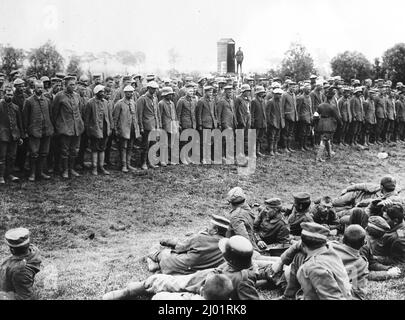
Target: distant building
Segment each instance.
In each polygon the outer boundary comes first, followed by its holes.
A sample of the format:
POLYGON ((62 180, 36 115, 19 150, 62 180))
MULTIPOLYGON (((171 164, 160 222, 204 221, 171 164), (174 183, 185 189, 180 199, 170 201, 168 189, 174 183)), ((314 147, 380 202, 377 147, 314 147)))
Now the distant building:
POLYGON ((217 43, 217 72, 222 74, 231 73, 235 73, 235 41, 230 38, 222 38, 217 43))

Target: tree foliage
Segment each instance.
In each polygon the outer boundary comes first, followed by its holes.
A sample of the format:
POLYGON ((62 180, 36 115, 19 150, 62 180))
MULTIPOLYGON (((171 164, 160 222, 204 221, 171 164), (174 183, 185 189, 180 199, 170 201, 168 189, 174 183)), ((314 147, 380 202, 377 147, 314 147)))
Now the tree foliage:
POLYGON ((116 57, 117 55, 118 61, 120 61, 123 65, 130 66, 135 66, 138 62, 137 56, 129 51, 125 50, 123 50, 118 52, 117 51, 116 57))
POLYGON ((79 56, 75 55, 74 55, 72 56, 71 57, 66 71, 69 75, 69 73, 76 74, 78 78, 79 77, 83 74, 83 71, 80 65, 81 61, 81 59, 79 56))
POLYGON ((26 56, 24 50, 22 49, 17 49, 11 46, 0 47, 1 67, 2 72, 8 75, 13 70, 19 69, 23 67, 23 62, 26 56))
POLYGON ((35 49, 32 49, 29 55, 28 59, 30 64, 27 70, 27 74, 34 74, 38 77, 46 75, 47 76, 51 76, 58 72, 62 71, 63 65, 64 60, 60 53, 57 51, 55 45, 49 41, 40 47, 35 49))
POLYGON ((399 82, 397 81, 405 82, 405 43, 398 43, 391 48, 385 51, 382 57, 382 67, 386 72, 387 77, 394 82, 399 82))
POLYGON ((297 81, 301 81, 309 78, 312 73, 315 73, 313 57, 307 52, 307 49, 300 43, 295 42, 290 44, 290 48, 286 51, 285 56, 282 62, 280 74, 282 77, 289 76, 297 81))
POLYGON ((356 51, 346 51, 336 56, 331 60, 332 76, 341 76, 346 82, 350 82, 351 79, 356 79, 363 80, 371 77, 372 73, 372 66, 364 54, 356 51))
POLYGON ((168 57, 169 57, 168 61, 170 65, 171 65, 174 70, 176 66, 176 64, 178 61, 180 56, 179 53, 174 49, 176 48, 170 48, 172 49, 168 50, 168 57))

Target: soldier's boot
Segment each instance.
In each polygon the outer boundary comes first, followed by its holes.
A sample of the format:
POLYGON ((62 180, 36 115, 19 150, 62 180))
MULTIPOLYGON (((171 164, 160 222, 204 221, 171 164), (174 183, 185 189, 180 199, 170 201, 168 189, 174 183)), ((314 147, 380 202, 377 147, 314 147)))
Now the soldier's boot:
POLYGON ((302 151, 306 151, 304 148, 304 139, 302 136, 299 140, 299 149, 297 150, 302 151))
POLYGON ((127 149, 122 149, 121 152, 121 162, 122 166, 121 171, 124 173, 128 173, 129 171, 128 172, 127 161, 127 149))
POLYGON ((274 153, 275 155, 279 155, 283 154, 278 150, 278 146, 277 144, 279 143, 275 142, 274 141, 273 147, 274 153))
POLYGON ((98 153, 96 152, 92 152, 91 156, 92 158, 92 175, 97 176, 98 174, 97 165, 98 167, 98 153))
POLYGON ((324 161, 323 156, 325 148, 324 142, 322 141, 321 141, 317 151, 316 160, 319 161, 323 162, 324 161))
POLYGON ((142 170, 148 170, 147 162, 147 158, 145 153, 146 152, 142 151, 141 156, 141 161, 142 165, 141 166, 142 170))
POLYGON ((28 180, 31 182, 35 182, 36 178, 36 171, 37 167, 36 166, 36 162, 37 158, 30 158, 30 174, 28 180))
POLYGON ((103 295, 102 300, 121 300, 128 299, 132 297, 139 296, 147 294, 147 292, 144 285, 144 282, 133 282, 128 284, 128 285, 125 289, 112 291, 107 293, 103 295))
POLYGON ((303 140, 303 149, 306 151, 310 151, 310 150, 307 146, 307 142, 308 138, 306 137, 304 137, 303 140))
POLYGON ((135 167, 131 166, 131 153, 127 153, 126 158, 127 167, 129 171, 134 172, 138 170, 135 167))
POLYGON ((272 142, 269 146, 269 154, 270 156, 274 156, 275 155, 274 151, 274 147, 272 142))
POLYGON ((47 161, 47 157, 41 156, 39 160, 38 167, 39 175, 41 179, 48 180, 51 178, 49 175, 45 174, 44 169, 45 168, 46 168, 47 161))
POLYGON ((76 177, 80 177, 81 175, 77 172, 76 172, 74 168, 75 164, 76 160, 75 162, 76 158, 75 157, 71 157, 69 160, 69 171, 71 176, 76 177))
POLYGON ((0 185, 4 185, 5 183, 4 174, 5 176, 5 165, 6 164, 2 163, 0 165, 0 185))
POLYGON ((64 158, 60 160, 62 168, 62 178, 67 179, 69 178, 68 163, 68 159, 66 158, 64 158))
POLYGON ((291 148, 292 142, 292 140, 289 140, 287 143, 287 148, 291 153, 295 153, 295 149, 294 151, 292 147, 291 148))
POLYGON ((326 158, 328 159, 332 158, 331 157, 332 152, 334 154, 331 148, 331 143, 328 141, 325 142, 326 158))
POLYGON ((346 136, 343 132, 340 139, 342 139, 340 141, 342 146, 347 146, 346 141, 346 136))
POLYGON ((105 175, 110 175, 110 172, 108 171, 104 168, 105 160, 105 152, 100 152, 99 155, 99 167, 101 168, 99 168, 102 174, 103 173, 105 175))
POLYGON ((369 136, 367 135, 365 135, 364 140, 364 146, 369 146, 370 145, 369 142, 369 136))

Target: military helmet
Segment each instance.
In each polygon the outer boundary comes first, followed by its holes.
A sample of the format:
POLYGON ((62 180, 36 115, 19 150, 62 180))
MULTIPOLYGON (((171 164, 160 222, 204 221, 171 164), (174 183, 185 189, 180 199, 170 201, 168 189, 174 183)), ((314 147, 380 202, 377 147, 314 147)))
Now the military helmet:
POLYGON ((253 247, 250 241, 244 237, 239 235, 237 235, 230 238, 224 238, 219 241, 218 245, 226 261, 232 266, 238 269, 246 269, 250 267, 252 263, 253 247))

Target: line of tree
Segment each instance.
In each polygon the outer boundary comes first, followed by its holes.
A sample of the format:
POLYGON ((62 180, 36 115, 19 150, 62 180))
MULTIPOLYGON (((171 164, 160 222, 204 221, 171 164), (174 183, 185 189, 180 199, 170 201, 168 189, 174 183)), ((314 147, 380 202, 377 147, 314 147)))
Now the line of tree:
MULTIPOLYGON (((395 82, 405 82, 405 43, 399 43, 384 52, 381 58, 375 58, 373 64, 368 60, 364 54, 356 51, 347 51, 338 54, 331 59, 332 76, 340 75, 347 83, 352 79, 364 80, 368 78, 375 79, 381 78, 395 82)), ((278 68, 274 68, 268 71, 268 77, 280 77, 283 79, 289 77, 297 81, 308 79, 311 74, 319 74, 314 66, 314 60, 303 45, 299 43, 292 43, 290 47, 286 52, 281 64, 278 68)))
MULTIPOLYGON (((66 69, 64 69, 64 59, 51 41, 47 41, 44 45, 27 51, 7 45, 0 45, 0 71, 8 75, 14 69, 24 69, 27 75, 33 74, 38 77, 44 75, 52 76, 56 73, 64 70, 68 73, 83 74, 82 66, 87 64, 87 70, 91 62, 101 59, 106 64, 110 59, 114 59, 127 67, 139 67, 147 60, 145 55, 142 51, 132 52, 125 50, 119 51, 115 54, 104 52, 97 54, 86 52, 82 55, 78 55, 72 52, 66 69)), ((363 53, 355 51, 347 51, 338 54, 331 60, 332 76, 339 75, 347 82, 355 78, 361 80, 368 78, 374 79, 381 78, 395 82, 405 82, 405 43, 398 43, 384 52, 381 58, 376 58, 372 64, 363 53)), ((318 74, 312 57, 303 44, 296 42, 290 45, 279 67, 268 72, 268 76, 273 77, 278 76, 284 79, 289 77, 297 81, 301 81, 309 78, 311 74, 318 74)), ((179 73, 175 68, 176 63, 180 57, 173 47, 168 51, 171 68, 171 73, 179 73)))
POLYGON ((0 71, 8 75, 13 70, 22 70, 28 75, 34 75, 38 77, 45 75, 52 76, 59 72, 73 73, 80 77, 84 72, 83 67, 87 69, 87 73, 89 72, 90 64, 97 60, 101 61, 106 65, 112 58, 126 67, 135 67, 139 68, 145 61, 146 57, 142 51, 132 52, 125 50, 119 51, 115 54, 111 54, 107 52, 103 52, 95 54, 91 52, 86 52, 80 55, 72 51, 67 50, 68 54, 68 62, 65 70, 65 60, 51 41, 48 41, 40 47, 29 50, 25 50, 13 47, 9 45, 4 45, 0 44, 0 71))

